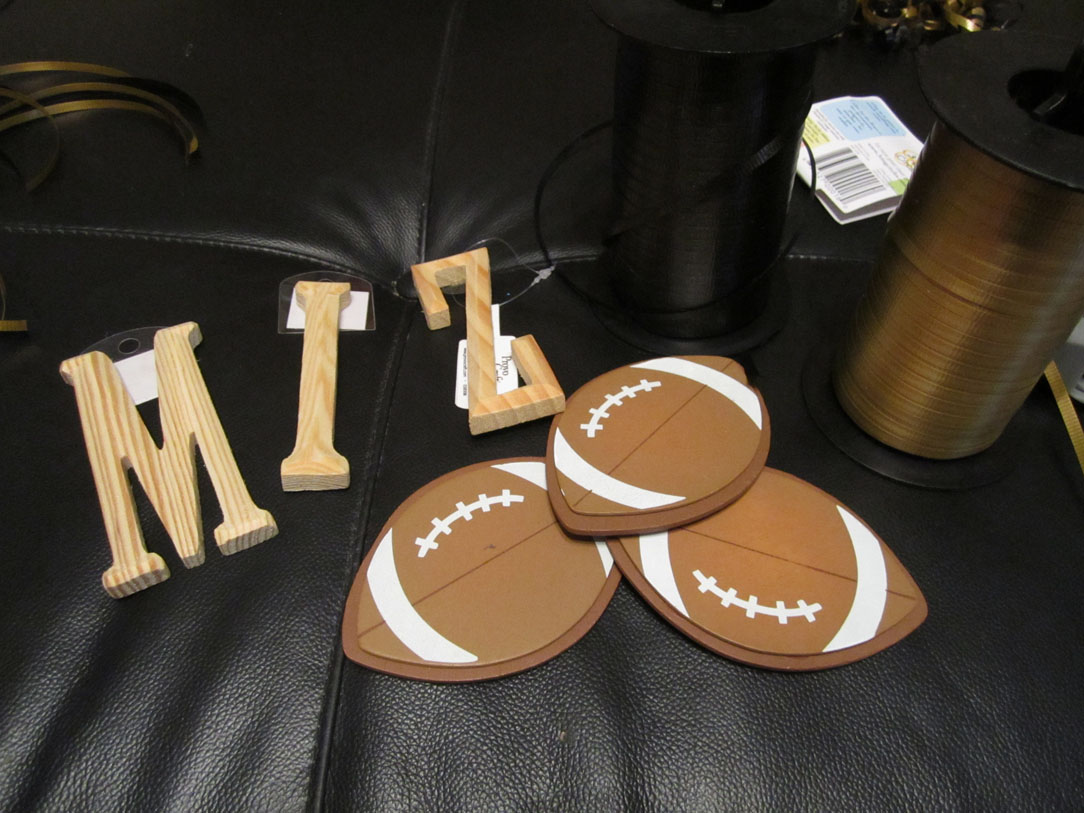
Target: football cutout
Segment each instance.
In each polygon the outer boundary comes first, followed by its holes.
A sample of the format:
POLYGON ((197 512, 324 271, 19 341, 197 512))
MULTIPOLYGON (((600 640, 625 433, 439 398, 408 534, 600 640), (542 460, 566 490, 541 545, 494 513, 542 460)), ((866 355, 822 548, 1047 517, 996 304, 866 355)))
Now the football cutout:
POLYGON ((661 357, 615 369, 585 384, 567 400, 565 411, 554 419, 550 432, 547 455, 550 498, 559 521, 572 534, 586 536, 612 536, 656 531, 683 525, 718 511, 742 495, 759 475, 767 457, 770 435, 767 411, 759 393, 749 386, 743 367, 731 359, 713 356, 661 357))
POLYGON ((567 537, 553 515, 547 495, 544 460, 537 458, 522 458, 473 465, 445 475, 417 491, 393 513, 365 557, 349 594, 342 624, 344 653, 359 664, 394 675, 439 682, 480 680, 507 675, 542 663, 569 648, 594 625, 613 595, 620 577, 606 544, 567 537))
POLYGON ((612 540, 610 545, 619 568, 642 596, 672 624, 709 649, 743 663, 779 670, 814 670, 844 665, 876 653, 897 642, 918 627, 928 614, 925 599, 913 579, 876 534, 858 517, 823 490, 788 474, 767 467, 742 499, 714 515, 680 529, 612 540))

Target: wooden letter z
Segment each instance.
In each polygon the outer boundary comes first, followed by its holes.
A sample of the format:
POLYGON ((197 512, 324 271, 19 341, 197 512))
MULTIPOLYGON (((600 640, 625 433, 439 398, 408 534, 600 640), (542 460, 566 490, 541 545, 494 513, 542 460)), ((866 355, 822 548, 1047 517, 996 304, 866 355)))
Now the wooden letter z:
POLYGON ((442 288, 466 284, 468 411, 470 432, 475 435, 559 413, 565 406, 564 393, 533 336, 529 335, 515 339, 512 344, 513 357, 518 371, 527 384, 507 393, 497 395, 489 261, 488 250, 483 248, 412 266, 413 279, 430 331, 450 325, 450 315, 442 288))
POLYGON ((64 380, 74 387, 86 444, 114 564, 102 574, 102 583, 110 597, 121 598, 167 579, 170 573, 162 557, 146 550, 126 471, 133 468, 186 568, 203 563, 204 554, 195 465, 195 446, 199 447, 223 514, 223 521, 213 532, 220 551, 228 555, 252 546, 274 536, 278 529, 271 514, 255 505, 243 481, 192 351, 201 339, 197 324, 190 322, 157 331, 154 343, 164 447, 157 448, 110 359, 101 352, 93 352, 65 360, 59 369, 64 380))

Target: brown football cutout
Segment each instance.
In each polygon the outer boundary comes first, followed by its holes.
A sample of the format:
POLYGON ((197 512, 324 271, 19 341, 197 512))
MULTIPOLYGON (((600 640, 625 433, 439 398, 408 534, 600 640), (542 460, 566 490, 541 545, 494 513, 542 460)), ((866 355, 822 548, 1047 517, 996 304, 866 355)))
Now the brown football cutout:
POLYGON ((626 577, 649 603, 680 630, 709 649, 743 663, 779 670, 808 670, 829 668, 857 661, 898 642, 924 621, 928 607, 918 586, 888 548, 864 522, 828 494, 803 480, 766 467, 754 485, 738 500, 720 512, 682 528, 610 541, 615 560, 626 577))
POLYGON ((573 535, 608 536, 656 531, 688 523, 719 510, 743 494, 764 467, 771 436, 767 412, 760 394, 750 386, 740 363, 713 355, 653 359, 612 370, 584 385, 568 399, 564 413, 553 419, 546 458, 551 502, 561 524, 573 535))
POLYGON ((413 494, 391 516, 364 559, 348 596, 343 623, 343 646, 346 656, 365 666, 399 676, 441 682, 480 680, 507 675, 542 663, 570 647, 592 627, 610 601, 620 577, 606 544, 569 538, 555 520, 547 494, 544 460, 537 458, 519 458, 473 465, 444 475, 413 494))

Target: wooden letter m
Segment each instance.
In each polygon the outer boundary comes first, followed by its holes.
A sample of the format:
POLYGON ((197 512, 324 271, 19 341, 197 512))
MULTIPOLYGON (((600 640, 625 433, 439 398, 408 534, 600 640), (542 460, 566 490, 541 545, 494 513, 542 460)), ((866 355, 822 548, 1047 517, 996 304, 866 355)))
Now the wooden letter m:
POLYGON ((126 471, 133 468, 186 568, 202 564, 204 554, 194 451, 198 444, 224 517, 213 533, 222 554, 231 554, 267 540, 278 532, 272 514, 256 506, 243 481, 192 351, 201 339, 198 325, 190 322, 157 331, 154 342, 163 448, 157 448, 111 360, 103 353, 93 352, 65 360, 59 369, 64 380, 74 388, 86 444, 114 564, 102 574, 102 583, 110 596, 121 598, 167 579, 170 571, 160 555, 147 552, 126 471))

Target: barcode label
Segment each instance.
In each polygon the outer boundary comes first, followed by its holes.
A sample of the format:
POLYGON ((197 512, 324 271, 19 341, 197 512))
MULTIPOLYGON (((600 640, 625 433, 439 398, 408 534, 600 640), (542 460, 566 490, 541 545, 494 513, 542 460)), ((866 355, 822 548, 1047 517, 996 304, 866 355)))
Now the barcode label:
POLYGON ((871 196, 879 197, 883 194, 894 195, 892 189, 885 185, 850 147, 844 147, 819 155, 816 159, 816 167, 820 183, 839 205, 846 206, 864 197, 871 196))

